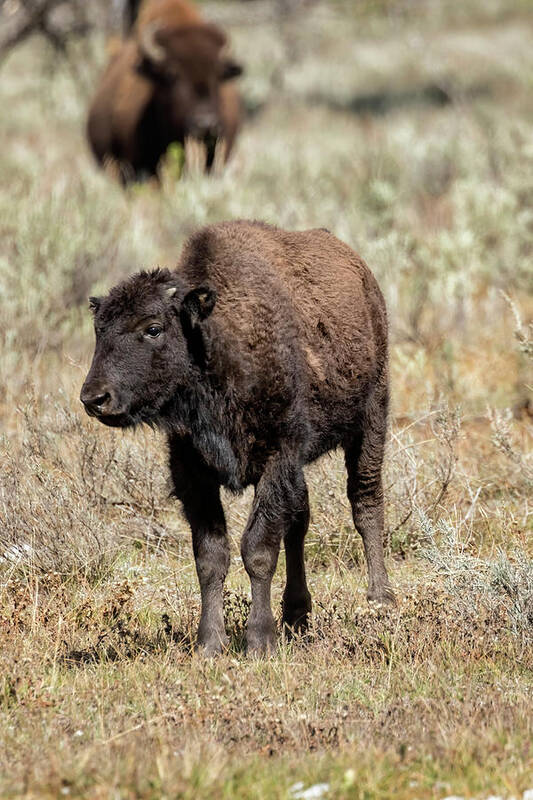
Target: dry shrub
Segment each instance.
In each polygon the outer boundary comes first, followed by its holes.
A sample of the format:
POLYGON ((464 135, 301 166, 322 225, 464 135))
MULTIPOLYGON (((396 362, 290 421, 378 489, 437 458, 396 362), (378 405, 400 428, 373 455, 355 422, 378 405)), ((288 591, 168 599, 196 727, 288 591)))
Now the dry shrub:
POLYGON ((358 662, 376 664, 383 663, 422 664, 430 659, 437 660, 450 653, 464 661, 476 661, 510 652, 519 652, 526 641, 526 632, 511 625, 512 609, 501 603, 495 603, 481 590, 475 597, 475 603, 449 589, 436 575, 432 580, 403 591, 399 598, 397 608, 360 606, 350 607, 347 597, 326 607, 316 602, 311 637, 312 641, 321 640, 337 655, 344 653, 350 654, 358 662), (518 634, 518 642, 512 635, 518 634))
POLYGON ((22 411, 25 434, 22 448, 16 448, 4 440, 0 447, 5 466, 0 477, 0 495, 2 523, 0 530, 0 562, 19 568, 30 568, 41 573, 58 572, 65 575, 76 573, 97 577, 105 567, 109 567, 118 553, 121 540, 148 542, 157 548, 166 532, 159 519, 165 497, 164 473, 156 450, 147 463, 145 447, 148 434, 142 432, 136 437, 125 437, 104 433, 86 424, 65 405, 57 404, 46 413, 33 402, 22 411))
POLYGON ((97 586, 87 581, 65 582, 60 573, 51 573, 40 579, 11 578, 6 581, 3 588, 4 598, 0 613, 0 635, 11 644, 11 661, 18 650, 24 651, 24 638, 31 634, 36 647, 41 646, 48 667, 58 663, 68 668, 77 665, 115 662, 119 660, 131 660, 155 653, 164 653, 173 642, 178 644, 184 652, 190 653, 190 636, 188 631, 171 624, 168 614, 155 612, 148 618, 135 606, 140 584, 129 579, 108 581, 97 586))
POLYGON ((445 580, 445 585, 460 613, 470 615, 477 619, 486 614, 501 616, 506 626, 520 642, 524 649, 533 644, 533 560, 523 551, 516 549, 511 555, 500 551, 495 558, 482 558, 469 552, 468 546, 460 536, 458 529, 444 519, 433 525, 428 517, 421 515, 420 524, 427 541, 421 553, 445 580))
POLYGON ((417 519, 420 513, 433 518, 449 490, 458 457, 457 444, 461 429, 461 419, 459 408, 451 409, 445 403, 402 428, 393 428, 386 466, 385 478, 388 515, 387 541, 392 552, 405 557, 407 551, 418 548, 420 528, 417 519))
POLYGON ((117 532, 115 524, 107 524, 87 501, 79 481, 67 471, 63 473, 57 464, 51 467, 31 454, 21 459, 2 446, 1 453, 4 463, 0 485, 0 500, 2 508, 2 527, 0 531, 0 557, 3 562, 18 568, 28 568, 46 573, 57 571, 66 574, 79 572, 89 575, 100 575, 105 566, 110 565, 116 552, 117 532))
POLYGON ((518 343, 519 350, 529 359, 533 361, 533 321, 528 324, 523 322, 521 313, 516 304, 505 292, 501 293, 507 302, 513 314, 515 325, 514 335, 518 343))
POLYGON ((247 593, 241 590, 232 590, 226 587, 224 590, 224 612, 226 632, 231 640, 231 647, 237 651, 244 651, 246 640, 246 628, 251 602, 247 593))
POLYGON ((490 422, 491 432, 491 440, 496 450, 504 456, 511 468, 510 482, 515 485, 516 489, 530 490, 533 486, 533 451, 527 451, 517 435, 515 423, 511 409, 493 409, 489 407, 487 411, 487 416, 490 422))

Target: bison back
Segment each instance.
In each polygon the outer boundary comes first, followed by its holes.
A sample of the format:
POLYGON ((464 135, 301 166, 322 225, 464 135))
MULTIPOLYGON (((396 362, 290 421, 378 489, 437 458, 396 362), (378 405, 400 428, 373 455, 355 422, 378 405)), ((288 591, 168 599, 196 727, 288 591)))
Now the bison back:
POLYGON ((297 381, 306 385, 319 402, 344 403, 351 397, 355 400, 366 394, 385 371, 387 358, 387 320, 384 300, 376 281, 365 263, 351 248, 323 229, 288 232, 257 222, 237 221, 207 227, 192 237, 184 251, 180 267, 190 284, 211 284, 217 291, 218 299, 213 316, 223 331, 228 332, 236 356, 248 365, 246 369, 279 374, 291 370, 295 372, 297 381))
POLYGON ((138 59, 138 49, 135 41, 127 40, 111 57, 98 86, 89 110, 87 126, 87 133, 90 145, 97 160, 102 163, 106 157, 112 156, 133 162, 135 158, 137 128, 152 97, 153 89, 151 82, 135 70, 138 59))
POLYGON ((186 0, 145 0, 141 6, 137 22, 138 29, 153 23, 159 23, 171 27, 177 27, 201 24, 204 21, 200 14, 194 6, 186 0))

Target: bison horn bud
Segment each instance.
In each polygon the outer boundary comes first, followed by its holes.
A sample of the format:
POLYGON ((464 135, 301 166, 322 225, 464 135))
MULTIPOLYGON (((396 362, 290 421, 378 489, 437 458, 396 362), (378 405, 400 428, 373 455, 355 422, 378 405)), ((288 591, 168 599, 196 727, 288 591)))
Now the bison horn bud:
POLYGON ((171 287, 167 289, 166 290, 166 294, 169 299, 173 297, 176 293, 177 289, 177 287, 171 287))
POLYGON ((139 35, 139 46, 143 56, 152 62, 158 64, 164 61, 165 55, 165 48, 157 42, 156 39, 158 31, 158 23, 152 22, 142 28, 139 35))

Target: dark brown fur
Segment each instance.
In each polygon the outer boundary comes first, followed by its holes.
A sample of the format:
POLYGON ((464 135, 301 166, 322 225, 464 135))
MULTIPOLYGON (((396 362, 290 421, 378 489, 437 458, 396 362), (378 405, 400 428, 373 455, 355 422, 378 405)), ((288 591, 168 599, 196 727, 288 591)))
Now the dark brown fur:
POLYGON ((303 466, 338 446, 345 448, 348 489, 355 524, 363 538, 369 571, 369 599, 380 601, 393 600, 383 558, 383 498, 381 476, 388 398, 386 309, 377 283, 360 257, 326 230, 291 233, 259 223, 243 221, 217 224, 198 231, 185 246, 176 272, 142 273, 113 289, 106 299, 93 299, 96 333, 95 357, 80 396, 88 411, 108 425, 125 426, 144 421, 162 426, 168 433, 171 471, 177 497, 181 500, 191 528, 203 603, 198 643, 212 653, 226 643, 222 611, 222 587, 230 561, 224 517, 219 495, 220 485, 239 491, 251 484, 255 487, 254 503, 242 542, 242 557, 251 580, 252 603, 248 629, 248 647, 262 652, 274 646, 275 628, 270 605, 270 587, 282 538, 286 549, 287 581, 283 604, 283 620, 288 629, 304 630, 311 604, 305 578, 303 543, 310 518, 303 466))
POLYGON ((226 37, 219 28, 204 21, 194 6, 184 0, 149 0, 142 6, 134 33, 115 50, 102 77, 89 111, 87 133, 90 144, 97 161, 102 165, 109 163, 116 165, 123 180, 127 181, 157 174, 159 162, 171 142, 183 143, 189 135, 206 143, 208 168, 212 166, 217 140, 224 140, 226 160, 230 155, 240 123, 241 112, 239 94, 230 79, 240 74, 241 68, 224 54, 226 37), (148 38, 161 55, 156 59, 145 43, 148 38))

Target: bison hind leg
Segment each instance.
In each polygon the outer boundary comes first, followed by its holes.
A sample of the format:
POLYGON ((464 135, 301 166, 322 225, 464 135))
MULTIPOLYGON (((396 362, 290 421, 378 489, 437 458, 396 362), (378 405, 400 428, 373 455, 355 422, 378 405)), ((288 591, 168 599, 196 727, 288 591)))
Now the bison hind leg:
POLYGON ((284 538, 287 557, 287 583, 283 601, 284 623, 287 628, 300 630, 305 626, 310 608, 310 598, 306 583, 303 562, 303 541, 308 522, 307 492, 297 454, 288 447, 271 456, 256 487, 253 507, 241 543, 241 552, 244 565, 251 581, 252 601, 247 628, 247 638, 248 652, 259 655, 273 651, 276 645, 276 626, 271 607, 271 584, 277 563, 281 538, 284 538))
POLYGON ((345 461, 348 475, 347 490, 355 526, 362 538, 367 562, 369 580, 367 600, 385 604, 395 604, 394 593, 390 585, 384 559, 384 502, 382 482, 382 468, 386 431, 387 397, 386 389, 380 388, 371 400, 361 428, 345 446, 345 461))

